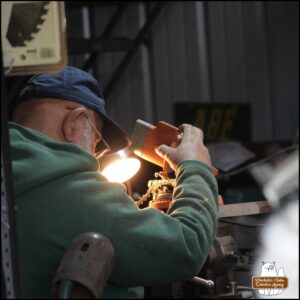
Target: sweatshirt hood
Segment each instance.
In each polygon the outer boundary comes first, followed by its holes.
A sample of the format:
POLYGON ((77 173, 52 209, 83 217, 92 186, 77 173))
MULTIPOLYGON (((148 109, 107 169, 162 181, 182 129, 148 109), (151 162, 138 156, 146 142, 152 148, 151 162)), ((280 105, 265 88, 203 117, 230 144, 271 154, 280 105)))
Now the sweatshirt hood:
POLYGON ((65 142, 60 142, 52 139, 40 132, 32 129, 27 128, 18 124, 10 122, 9 126, 10 141, 11 149, 12 165, 14 176, 14 195, 18 196, 34 188, 57 179, 57 178, 78 172, 91 171, 96 171, 100 168, 98 162, 94 157, 77 145, 65 142))

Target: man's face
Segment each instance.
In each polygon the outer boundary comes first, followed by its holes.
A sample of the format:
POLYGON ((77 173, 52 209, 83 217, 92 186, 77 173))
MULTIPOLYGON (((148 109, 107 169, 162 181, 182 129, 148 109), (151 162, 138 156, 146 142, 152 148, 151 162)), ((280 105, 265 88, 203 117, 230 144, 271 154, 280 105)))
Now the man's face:
POLYGON ((102 153, 97 153, 96 146, 99 144, 102 150, 106 150, 110 148, 104 141, 101 132, 103 125, 103 121, 99 113, 82 105, 71 101, 52 98, 40 98, 38 99, 31 99, 21 102, 16 108, 13 117, 13 121, 21 124, 25 126, 39 131, 56 140, 70 142, 78 145, 88 152, 96 157, 102 153))
POLYGON ((88 152, 93 155, 94 155, 95 151, 95 145, 96 141, 94 140, 95 138, 93 133, 93 129, 90 125, 87 120, 83 120, 84 124, 81 134, 78 135, 78 138, 76 142, 75 143, 79 145, 88 152))
POLYGON ((103 122, 98 113, 93 112, 89 110, 83 115, 84 117, 83 122, 84 124, 82 128, 82 130, 77 141, 77 144, 93 155, 97 158, 101 157, 105 152, 105 150, 107 151, 108 146, 104 140, 100 131, 101 130, 103 126, 103 122), (97 150, 97 144, 102 143, 101 147, 104 151, 100 153, 97 150))

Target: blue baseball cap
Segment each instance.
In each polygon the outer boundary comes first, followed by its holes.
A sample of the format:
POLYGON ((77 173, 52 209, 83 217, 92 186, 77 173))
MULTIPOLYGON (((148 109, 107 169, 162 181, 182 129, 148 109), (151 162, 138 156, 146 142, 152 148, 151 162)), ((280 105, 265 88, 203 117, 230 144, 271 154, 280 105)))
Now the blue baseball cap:
POLYGON ((108 116, 105 110, 105 101, 99 85, 96 79, 88 73, 77 68, 69 66, 57 73, 40 74, 33 76, 25 85, 23 89, 30 84, 33 88, 32 93, 33 98, 52 98, 73 101, 81 104, 98 112, 103 120, 103 126, 101 133, 106 142, 108 143, 111 149, 109 154, 120 150, 130 146, 131 142, 128 136, 123 129, 112 120, 108 116))

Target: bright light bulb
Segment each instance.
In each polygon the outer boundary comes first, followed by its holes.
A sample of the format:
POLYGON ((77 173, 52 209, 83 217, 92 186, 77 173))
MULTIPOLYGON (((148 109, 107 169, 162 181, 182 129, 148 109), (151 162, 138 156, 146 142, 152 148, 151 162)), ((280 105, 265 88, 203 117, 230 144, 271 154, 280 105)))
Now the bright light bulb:
POLYGON ((122 183, 126 181, 135 175, 140 168, 141 164, 141 163, 138 159, 134 158, 123 158, 112 163, 105 168, 101 173, 104 176, 111 182, 115 182, 122 183))

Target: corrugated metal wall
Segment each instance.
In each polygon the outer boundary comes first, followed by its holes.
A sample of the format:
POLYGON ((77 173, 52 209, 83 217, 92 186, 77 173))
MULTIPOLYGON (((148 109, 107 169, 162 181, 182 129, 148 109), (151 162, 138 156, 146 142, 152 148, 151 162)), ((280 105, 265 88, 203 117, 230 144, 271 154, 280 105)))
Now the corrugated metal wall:
POLYGON ((298 2, 211 2, 206 4, 208 47, 210 55, 210 68, 211 74, 210 78, 212 101, 221 102, 232 101, 251 103, 253 114, 253 140, 273 140, 290 139, 295 134, 298 121, 298 100, 299 54, 298 21, 299 17, 298 2))
MULTIPOLYGON (((111 96, 107 98, 107 110, 110 115, 122 125, 130 134, 136 120, 138 118, 151 121, 153 118, 152 105, 152 89, 150 85, 149 52, 143 44, 139 49, 118 83, 116 84, 111 96)), ((144 24, 146 16, 145 6, 140 3, 128 5, 127 9, 124 15, 119 21, 112 35, 115 37, 122 36, 134 39, 144 24)), ((97 61, 97 71, 105 88, 114 71, 116 70, 120 62, 125 55, 125 52, 116 52, 112 53, 102 53, 97 61)), ((107 22, 109 17, 113 14, 115 7, 107 7, 106 12, 101 6, 96 8, 94 22, 95 20, 95 28, 103 28, 107 22)))
MULTIPOLYGON (((130 133, 137 117, 152 123, 161 120, 174 123, 174 103, 181 102, 250 103, 253 111, 252 126, 253 141, 285 140, 293 138, 298 127, 299 75, 299 17, 298 2, 283 1, 279 2, 218 2, 183 1, 181 2, 167 2, 162 13, 154 25, 150 37, 150 48, 142 45, 121 80, 117 85, 111 97, 107 99, 108 112, 130 133)), ((135 37, 146 20, 147 11, 156 4, 137 2, 128 6, 128 10, 120 21, 113 35, 118 36, 135 37)), ((97 61, 95 74, 104 87, 125 53, 102 53, 97 61)), ((101 5, 93 10, 94 24, 93 33, 99 37, 115 8, 111 5, 105 6, 101 5)))

